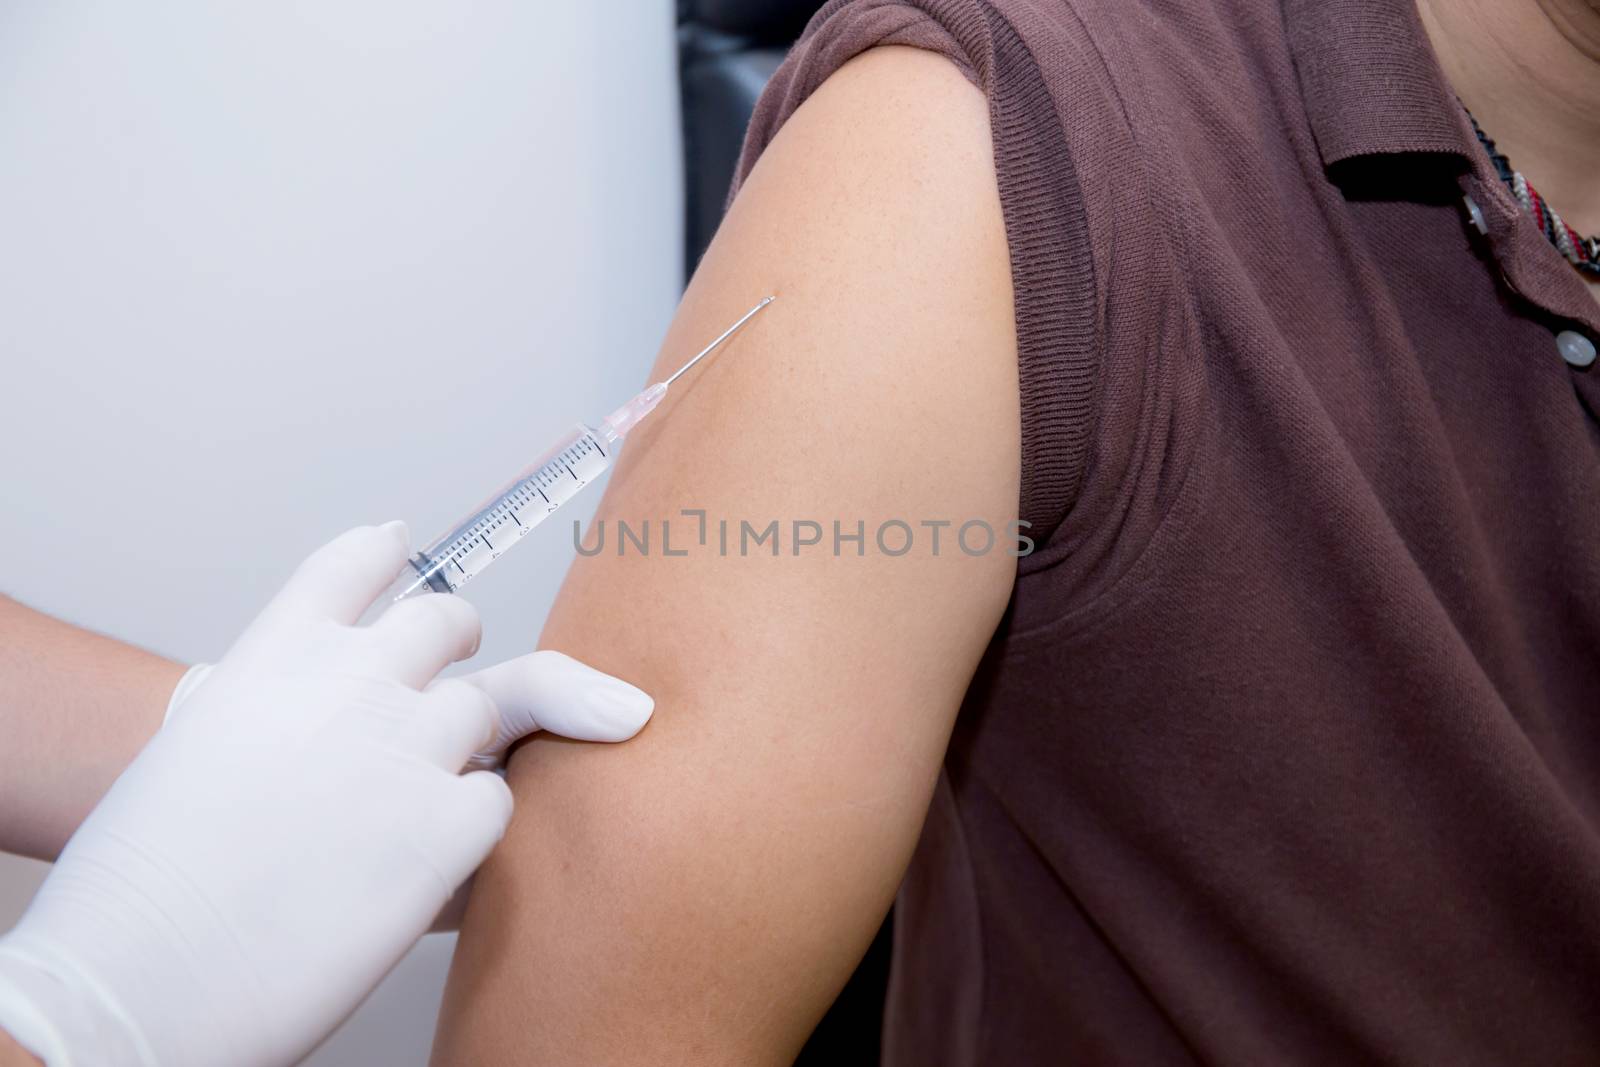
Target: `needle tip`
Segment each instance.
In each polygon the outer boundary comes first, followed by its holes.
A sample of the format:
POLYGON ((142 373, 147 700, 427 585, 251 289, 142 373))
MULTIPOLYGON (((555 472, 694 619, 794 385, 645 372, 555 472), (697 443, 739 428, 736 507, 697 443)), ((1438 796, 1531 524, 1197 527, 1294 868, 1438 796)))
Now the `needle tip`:
POLYGON ((777 298, 775 293, 766 297, 748 311, 719 337, 680 367, 671 375, 659 383, 664 388, 670 385, 708 354, 714 350, 732 335, 747 321, 759 311, 777 298))

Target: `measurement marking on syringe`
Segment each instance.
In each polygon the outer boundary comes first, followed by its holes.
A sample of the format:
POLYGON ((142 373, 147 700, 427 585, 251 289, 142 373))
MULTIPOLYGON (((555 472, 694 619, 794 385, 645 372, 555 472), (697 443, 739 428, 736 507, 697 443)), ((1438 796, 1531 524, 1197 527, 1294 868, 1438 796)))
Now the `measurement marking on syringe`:
MULTIPOLYGON (((670 376, 646 390, 606 418, 603 431, 581 426, 503 489, 499 495, 488 500, 443 537, 432 543, 436 547, 418 552, 413 564, 431 589, 451 592, 475 578, 486 566, 601 477, 611 463, 611 443, 616 443, 662 400, 668 386, 725 341, 774 298, 769 296, 670 376), (510 520, 511 538, 501 535, 505 550, 492 542, 510 520), (450 567, 456 570, 456 578, 447 577, 450 567), (561 472, 568 474, 570 482, 561 480, 561 472), (535 497, 545 506, 536 508, 535 497), (524 508, 529 518, 523 521, 524 508)), ((401 596, 408 596, 417 591, 415 582, 401 596)))

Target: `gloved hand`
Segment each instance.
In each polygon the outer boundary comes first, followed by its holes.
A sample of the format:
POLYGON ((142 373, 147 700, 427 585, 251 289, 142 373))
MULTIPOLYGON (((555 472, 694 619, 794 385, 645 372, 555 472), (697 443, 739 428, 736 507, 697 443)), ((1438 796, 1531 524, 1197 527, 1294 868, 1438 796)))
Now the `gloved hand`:
POLYGON ((491 769, 503 763, 508 746, 530 734, 544 729, 575 740, 611 742, 632 738, 643 726, 653 710, 653 700, 636 688, 555 651, 542 649, 460 677, 487 695, 499 711, 494 736, 469 759, 468 768, 491 769))
MULTIPOLYGON (((468 602, 440 594, 400 603, 367 629, 350 626, 398 573, 408 553, 402 525, 352 530, 314 554, 179 707, 75 834, 18 927, 0 940, 0 1026, 51 1067, 63 1065, 278 1065, 298 1060, 345 1017, 396 962, 504 832, 512 808, 509 790, 493 772, 458 773, 469 757, 490 745, 504 725, 484 690, 462 681, 430 682, 445 665, 476 650, 480 624, 468 602)), ((492 675, 508 703, 554 720, 543 699, 600 703, 579 664, 535 655, 492 675)))
MULTIPOLYGON (((577 740, 600 742, 623 742, 638 733, 653 711, 653 700, 635 687, 553 650, 538 650, 458 678, 482 690, 496 704, 497 724, 492 739, 466 762, 470 769, 494 769, 500 767, 511 744, 543 729, 577 740)), ((214 669, 213 664, 196 664, 182 677, 169 702, 165 721, 170 722, 184 702, 214 669)))

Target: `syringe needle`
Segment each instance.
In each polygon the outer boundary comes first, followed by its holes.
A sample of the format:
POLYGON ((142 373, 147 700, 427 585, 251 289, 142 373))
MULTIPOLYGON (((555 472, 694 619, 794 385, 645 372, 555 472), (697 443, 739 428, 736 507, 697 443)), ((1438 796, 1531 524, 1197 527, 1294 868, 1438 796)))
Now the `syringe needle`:
POLYGON ((769 295, 748 311, 722 334, 672 374, 661 382, 661 386, 669 386, 682 375, 719 346, 739 329, 752 317, 777 298, 775 295, 769 295))
POLYGON ((776 296, 768 296, 747 312, 735 323, 670 376, 649 386, 603 419, 601 427, 603 442, 608 445, 614 444, 625 436, 662 401, 672 383, 736 332, 747 321, 774 300, 776 296))
POLYGON ((518 540, 611 467, 627 434, 663 400, 670 384, 731 336, 776 297, 767 296, 666 380, 652 384, 602 420, 598 427, 582 426, 557 443, 539 460, 519 474, 443 536, 418 552, 410 561, 410 570, 400 577, 381 603, 386 604, 428 591, 456 592, 518 540))

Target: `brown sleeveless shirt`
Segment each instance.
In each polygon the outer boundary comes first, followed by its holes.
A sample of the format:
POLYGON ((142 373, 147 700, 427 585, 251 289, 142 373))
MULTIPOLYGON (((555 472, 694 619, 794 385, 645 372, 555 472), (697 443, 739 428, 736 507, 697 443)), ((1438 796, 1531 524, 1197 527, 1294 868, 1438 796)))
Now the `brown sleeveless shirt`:
POLYGON ((1437 66, 1410 0, 836 0, 819 13, 764 95, 748 135, 741 176, 788 115, 840 64, 874 44, 910 44, 948 55, 988 97, 1014 280, 1022 395, 1022 501, 1040 549, 1020 562, 1012 606, 968 694, 919 849, 900 896, 884 1055, 891 1065, 1406 1063, 1410 1064, 1600 1063, 1600 368, 1569 364, 1600 341, 1600 306, 1499 183, 1437 66))

